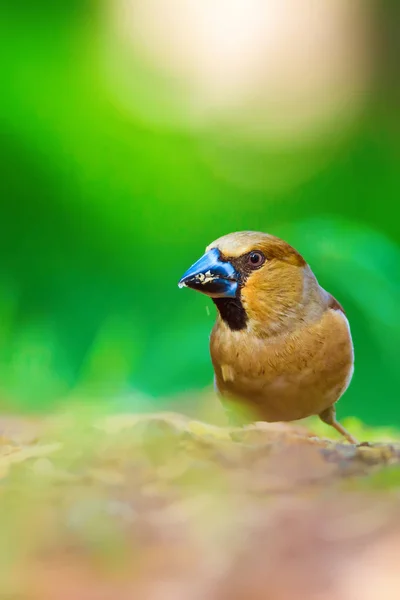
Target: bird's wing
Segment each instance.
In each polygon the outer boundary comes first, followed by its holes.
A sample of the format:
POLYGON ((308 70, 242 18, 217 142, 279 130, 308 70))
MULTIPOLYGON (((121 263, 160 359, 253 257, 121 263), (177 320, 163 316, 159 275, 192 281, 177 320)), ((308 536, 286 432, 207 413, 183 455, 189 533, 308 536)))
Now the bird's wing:
POLYGON ((334 310, 336 310, 340 311, 345 315, 346 315, 345 311, 343 307, 332 295, 328 293, 328 307, 334 310))

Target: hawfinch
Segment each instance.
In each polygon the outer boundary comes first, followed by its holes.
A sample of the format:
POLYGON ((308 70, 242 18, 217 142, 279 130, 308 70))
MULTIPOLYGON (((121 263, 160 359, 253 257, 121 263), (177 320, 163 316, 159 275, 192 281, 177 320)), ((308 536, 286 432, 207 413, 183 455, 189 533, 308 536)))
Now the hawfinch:
POLYGON ((178 286, 191 288, 211 297, 217 308, 218 316, 210 337, 211 357, 215 373, 216 388, 225 407, 241 405, 259 420, 270 422, 298 420, 313 415, 319 415, 322 421, 332 426, 351 443, 358 443, 335 418, 335 404, 347 389, 353 374, 354 353, 349 324, 342 307, 335 298, 322 288, 304 258, 285 241, 265 233, 247 231, 225 235, 208 246, 205 253, 181 278, 178 286))

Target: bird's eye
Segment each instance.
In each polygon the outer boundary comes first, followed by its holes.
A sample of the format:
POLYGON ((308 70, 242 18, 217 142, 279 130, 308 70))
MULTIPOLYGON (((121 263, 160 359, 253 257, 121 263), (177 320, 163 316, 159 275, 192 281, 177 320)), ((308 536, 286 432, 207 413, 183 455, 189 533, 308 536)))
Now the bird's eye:
POLYGON ((262 252, 256 251, 252 251, 249 255, 248 261, 250 266, 253 268, 257 268, 263 265, 265 261, 265 257, 262 252))

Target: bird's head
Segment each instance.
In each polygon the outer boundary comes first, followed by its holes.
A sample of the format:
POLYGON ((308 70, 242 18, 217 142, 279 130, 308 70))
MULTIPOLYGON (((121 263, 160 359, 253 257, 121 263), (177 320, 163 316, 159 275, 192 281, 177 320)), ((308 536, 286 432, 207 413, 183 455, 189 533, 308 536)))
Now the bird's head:
POLYGON ((309 301, 318 295, 317 291, 318 285, 314 276, 301 255, 286 242, 269 234, 247 231, 229 234, 218 239, 208 246, 204 255, 186 271, 179 283, 179 287, 188 287, 210 296, 214 301, 223 320, 233 330, 251 328, 262 335, 276 332, 301 318, 309 301))

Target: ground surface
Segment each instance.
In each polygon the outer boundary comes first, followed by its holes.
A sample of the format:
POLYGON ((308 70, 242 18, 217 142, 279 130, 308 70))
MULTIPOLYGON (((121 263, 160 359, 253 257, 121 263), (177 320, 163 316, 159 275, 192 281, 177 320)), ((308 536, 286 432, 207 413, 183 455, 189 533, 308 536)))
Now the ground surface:
POLYGON ((128 600, 300 600, 397 600, 400 596, 400 500, 400 445, 393 443, 356 447, 311 436, 304 427, 259 424, 243 430, 230 430, 211 426, 176 414, 162 414, 138 417, 126 415, 100 418, 90 415, 62 415, 37 422, 3 419, 0 446, 0 600, 128 600))

